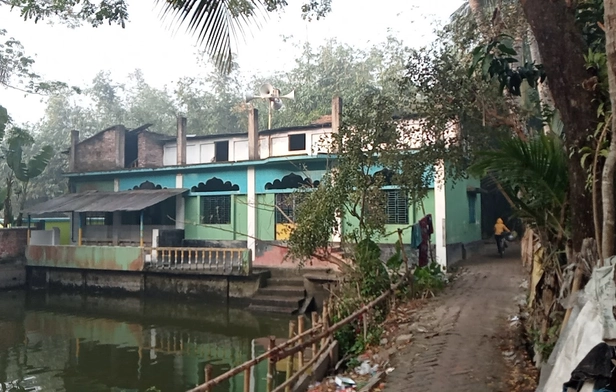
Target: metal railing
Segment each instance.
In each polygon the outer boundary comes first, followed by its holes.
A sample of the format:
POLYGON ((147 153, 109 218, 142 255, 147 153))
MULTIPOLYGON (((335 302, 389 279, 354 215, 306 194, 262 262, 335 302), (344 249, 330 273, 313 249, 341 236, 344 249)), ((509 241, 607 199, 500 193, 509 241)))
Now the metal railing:
POLYGON ((155 248, 145 248, 145 256, 146 266, 153 269, 163 270, 190 271, 200 271, 221 274, 247 275, 251 273, 251 263, 250 250, 243 248, 207 248, 185 247, 159 247, 155 248))

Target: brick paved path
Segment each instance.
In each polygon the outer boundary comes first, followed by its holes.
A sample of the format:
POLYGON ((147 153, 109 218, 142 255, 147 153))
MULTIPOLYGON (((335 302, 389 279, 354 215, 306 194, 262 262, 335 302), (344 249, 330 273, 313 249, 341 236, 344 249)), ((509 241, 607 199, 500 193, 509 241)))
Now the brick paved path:
POLYGON ((499 347, 507 327, 508 319, 517 309, 514 297, 519 300, 524 291, 520 286, 524 276, 517 246, 508 248, 508 254, 502 259, 495 255, 495 245, 485 247, 483 255, 459 264, 461 272, 459 277, 442 293, 417 313, 415 321, 408 329, 415 334, 412 343, 397 354, 393 362, 395 369, 387 378, 385 392, 489 392, 506 391, 506 374, 505 360, 499 347))

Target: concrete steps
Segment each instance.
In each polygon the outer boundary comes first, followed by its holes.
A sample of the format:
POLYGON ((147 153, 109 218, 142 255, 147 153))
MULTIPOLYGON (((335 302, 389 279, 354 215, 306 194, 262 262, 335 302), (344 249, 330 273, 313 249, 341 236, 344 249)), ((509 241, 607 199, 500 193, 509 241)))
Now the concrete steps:
POLYGON ((293 314, 298 312, 306 298, 306 291, 304 287, 304 277, 297 275, 279 275, 277 274, 267 280, 266 287, 260 288, 256 294, 251 298, 251 302, 248 308, 249 310, 261 312, 293 314))

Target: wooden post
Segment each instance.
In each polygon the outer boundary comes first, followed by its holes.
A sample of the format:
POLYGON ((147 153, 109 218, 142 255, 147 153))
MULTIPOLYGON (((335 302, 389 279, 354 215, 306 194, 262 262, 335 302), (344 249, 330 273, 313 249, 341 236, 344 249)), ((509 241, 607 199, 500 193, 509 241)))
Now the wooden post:
MULTIPOLYGON (((294 360, 293 362, 294 355, 291 355, 287 357, 287 359, 286 380, 288 380, 293 374, 293 370, 294 360)), ((293 338, 295 331, 295 322, 291 320, 289 323, 289 333, 288 338, 291 339, 293 338)), ((291 386, 289 385, 285 388, 285 392, 290 392, 291 390, 291 386)))
POLYGON ((249 367, 244 370, 244 392, 250 392, 250 384, 251 368, 249 367))
POLYGON ((32 215, 28 214, 27 222, 28 226, 27 235, 27 245, 30 245, 31 231, 31 216, 32 215))
MULTIPOLYGON (((298 334, 301 335, 304 331, 304 316, 299 314, 298 319, 298 334)), ((304 364, 304 350, 302 349, 298 354, 298 368, 302 368, 304 364)), ((302 337, 299 341, 300 345, 301 344, 305 341, 302 337)))
MULTIPOLYGON (((205 381, 206 383, 212 379, 212 369, 213 371, 212 365, 209 364, 205 366, 205 381)), ((209 391, 209 387, 207 390, 209 391)))
MULTIPOLYGON (((313 311, 311 315, 311 329, 315 330, 317 323, 318 325, 318 313, 315 311, 313 311)), ((312 351, 311 356, 315 356, 317 352, 317 345, 315 341, 312 345, 311 350, 312 351)))
MULTIPOLYGON (((324 301, 323 305, 322 320, 322 330, 325 331, 329 326, 329 306, 327 301, 324 301)), ((325 345, 327 341, 327 337, 323 337, 321 341, 321 348, 325 345)))
MULTIPOLYGON (((273 390, 273 386, 275 367, 275 361, 270 357, 268 361, 267 387, 267 392, 271 392, 273 390)), ((268 352, 272 350, 273 350, 276 345, 276 337, 274 336, 270 336, 270 339, 268 348, 268 352)))

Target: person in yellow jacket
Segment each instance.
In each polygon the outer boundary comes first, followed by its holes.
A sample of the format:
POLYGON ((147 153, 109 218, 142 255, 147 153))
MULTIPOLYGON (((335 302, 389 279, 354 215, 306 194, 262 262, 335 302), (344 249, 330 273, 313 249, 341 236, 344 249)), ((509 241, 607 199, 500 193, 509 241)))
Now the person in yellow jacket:
MULTIPOLYGON (((509 233, 510 231, 507 227, 503 222, 502 218, 498 218, 495 225, 494 226, 494 236, 496 241, 499 254, 503 254, 502 253, 504 249, 501 248, 502 239, 503 237, 503 233, 509 233)), ((506 244, 504 244, 505 246, 506 248, 506 244)))

